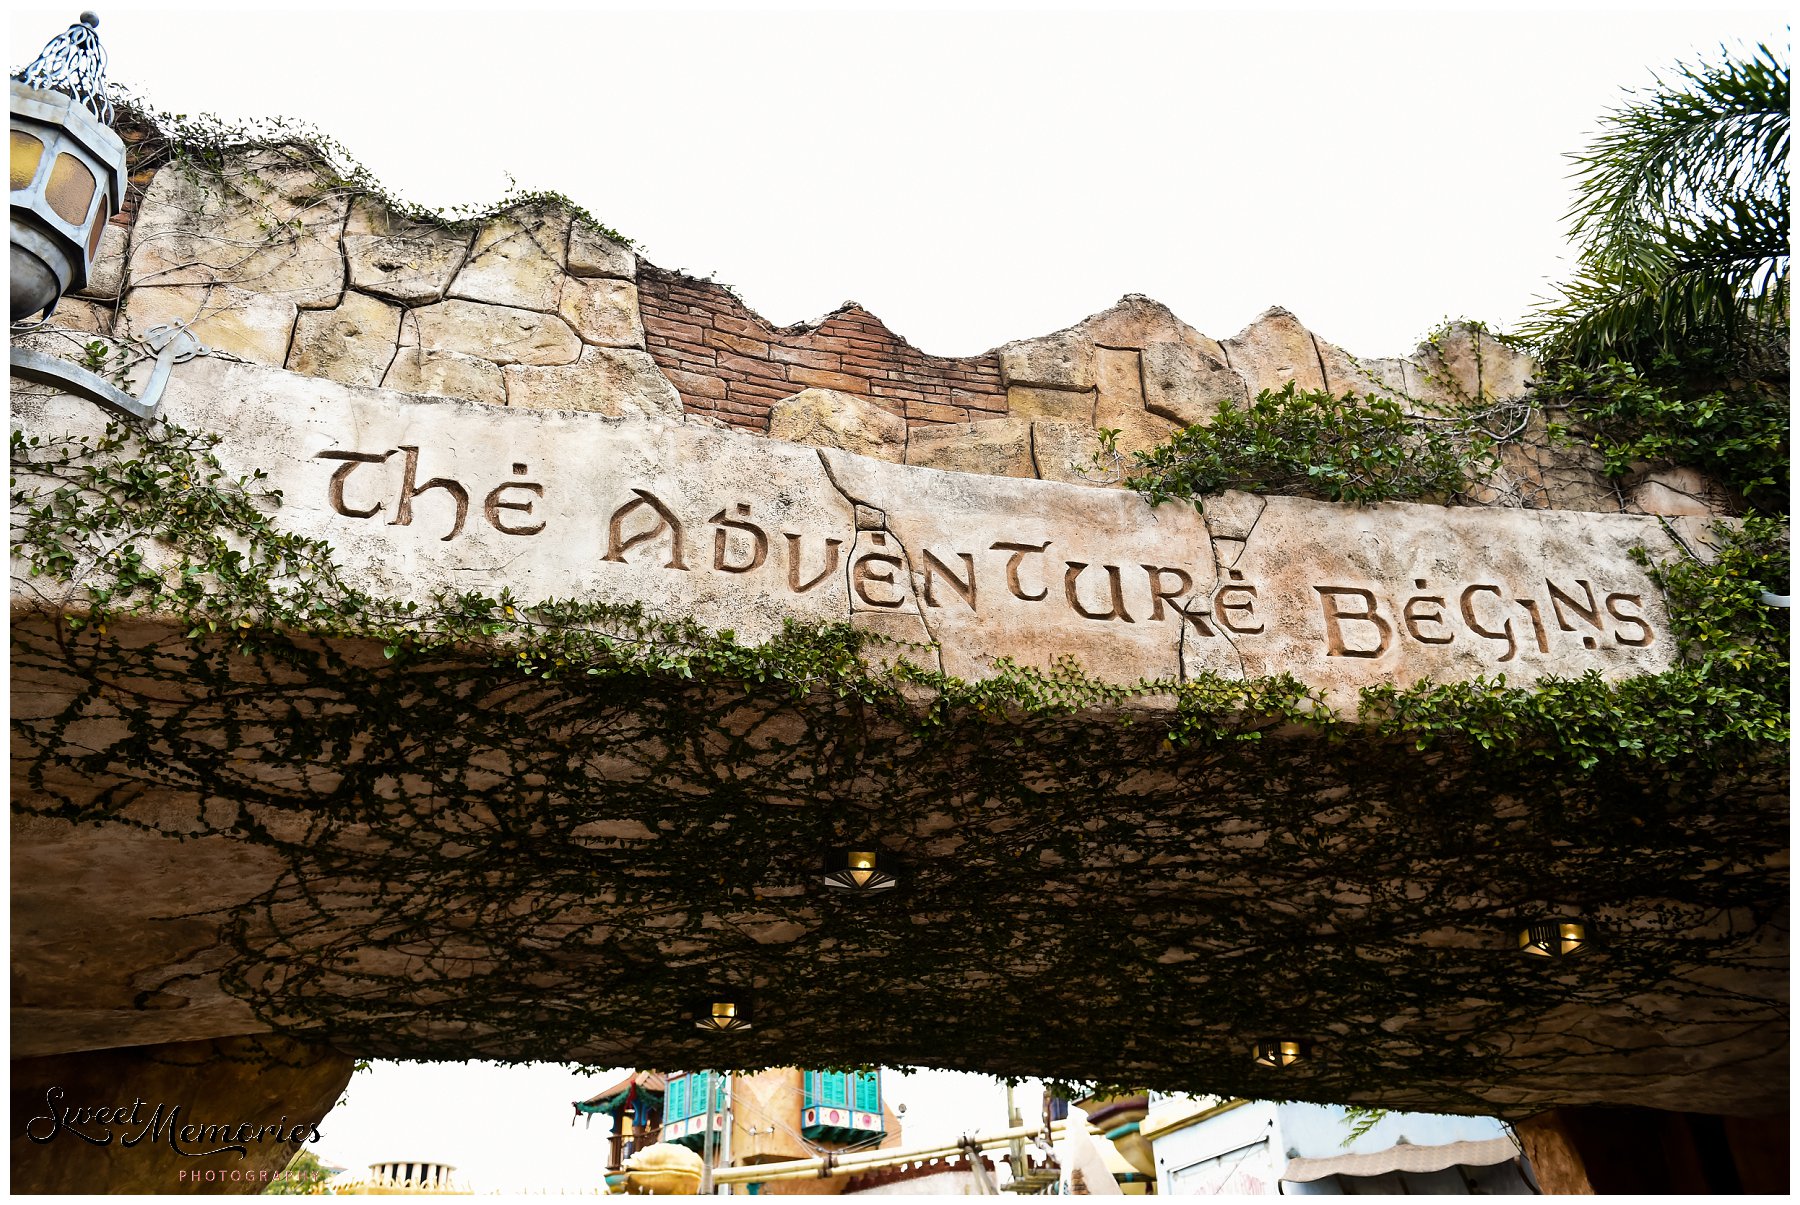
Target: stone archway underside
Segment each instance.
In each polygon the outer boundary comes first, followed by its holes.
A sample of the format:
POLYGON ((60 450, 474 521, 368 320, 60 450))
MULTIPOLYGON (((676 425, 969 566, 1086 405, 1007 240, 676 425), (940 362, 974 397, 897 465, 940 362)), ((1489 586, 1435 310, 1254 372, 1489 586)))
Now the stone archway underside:
MULTIPOLYGON (((1270 723, 1171 745, 1166 698, 1031 722, 968 710, 925 729, 907 708, 660 677, 539 682, 477 654, 389 662, 379 644, 297 644, 291 657, 245 656, 147 616, 98 637, 59 626, 63 599, 14 587, 14 1053, 20 1056, 275 1030, 370 1056, 579 1060, 628 1065, 927 1064, 1251 1095, 1522 1113, 1579 1102, 1748 1113, 1786 1104, 1786 767, 1748 764, 1698 782, 1619 758, 1597 776, 1555 761, 1501 760, 1455 738, 1426 751, 1363 727, 1270 723), (910 862, 904 894, 849 908, 817 886, 817 856, 832 842, 875 839, 910 862), (1567 966, 1522 966, 1512 936, 1522 921, 1571 907, 1595 919, 1608 942, 1567 966), (762 1020, 749 1034, 709 1039, 681 1021, 682 1006, 716 983, 754 991, 762 1020), (1291 1032, 1317 1039, 1319 1059, 1276 1078, 1249 1065, 1251 1039, 1291 1032)), ((1666 527, 1644 517, 1328 506, 1285 499, 1226 498, 1207 516, 1074 485, 967 478, 714 431, 418 401, 247 366, 199 362, 176 381, 167 404, 180 421, 223 429, 237 468, 264 467, 287 495, 282 523, 328 537, 372 587, 398 593, 434 585, 641 600, 764 640, 787 618, 852 620, 904 639, 936 639, 946 671, 978 678, 1003 654, 1031 662, 1066 653, 1113 680, 1291 670, 1340 707, 1371 681, 1652 671, 1669 664, 1667 619, 1629 548, 1670 549, 1666 527), (1434 627, 1406 614, 1416 597, 1441 598, 1434 627), (473 500, 456 523, 445 480, 473 500)), ((60 431, 94 421, 78 403, 23 401, 23 423, 60 431)))

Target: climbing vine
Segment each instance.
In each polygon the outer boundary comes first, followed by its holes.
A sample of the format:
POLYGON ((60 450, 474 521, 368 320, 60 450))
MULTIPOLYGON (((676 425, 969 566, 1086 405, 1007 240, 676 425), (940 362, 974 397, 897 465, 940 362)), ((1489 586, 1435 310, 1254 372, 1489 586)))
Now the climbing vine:
MULTIPOLYGON (((564 211, 605 237, 628 248, 635 244, 568 196, 557 191, 521 189, 509 176, 509 189, 499 201, 485 205, 467 204, 435 210, 395 195, 337 139, 307 123, 285 117, 239 123, 228 122, 212 114, 167 114, 115 84, 111 88, 118 128, 127 141, 128 169, 132 190, 140 196, 156 168, 172 164, 197 183, 216 188, 229 176, 246 172, 244 150, 259 149, 274 153, 297 166, 320 170, 319 194, 345 193, 379 202, 406 221, 466 234, 496 215, 523 209, 546 208, 564 211)), ((254 182, 253 168, 246 178, 254 182)))
MULTIPOLYGON (((220 980, 276 1029, 376 1056, 584 1060, 594 1065, 915 1064, 1034 1070, 1062 1082, 1442 1106, 1446 1084, 1518 1083, 1527 1095, 1584 1074, 1561 1050, 1519 1051, 1521 1021, 1553 1009, 1675 994, 1695 1024, 1740 1025, 1781 1002, 1684 978, 1697 965, 1754 974, 1785 888, 1744 853, 1766 846, 1785 742, 1785 644, 1756 599, 1785 579, 1785 543, 1767 523, 1726 531, 1718 559, 1661 568, 1690 655, 1675 671, 1621 682, 1478 683, 1367 691, 1355 724, 1290 677, 1106 683, 1067 659, 1045 670, 1003 662, 977 683, 922 667, 923 655, 846 625, 790 626, 761 647, 641 607, 454 592, 401 603, 351 587, 327 545, 281 531, 277 490, 221 467, 211 435, 117 424, 91 437, 12 436, 14 555, 45 614, 14 623, 14 660, 35 701, 14 715, 23 753, 14 807, 46 817, 182 837, 219 834, 276 852, 285 868, 258 896, 214 918, 232 951, 220 980), (1519 974, 1507 927, 1564 897, 1571 882, 1597 917, 1633 916, 1638 936, 1600 956, 1589 979, 1519 974), (816 851, 855 838, 906 852, 906 908, 836 906, 814 890, 816 851), (699 986, 721 982, 757 992, 764 1020, 725 1054, 678 1019, 699 986), (1246 1059, 1245 1040, 1272 1028, 1316 1035, 1323 1053, 1315 1068, 1274 1085, 1246 1059), (1055 1005, 1022 1022, 1019 994, 1055 1005), (1707 850, 1732 851, 1723 865, 1699 873, 1707 850), (1476 935, 1447 945, 1426 938, 1443 929, 1476 935)), ((158 990, 171 999, 201 988, 178 966, 158 990)))
POLYGON ((1623 477, 1645 464, 1693 467, 1711 476, 1758 508, 1784 512, 1789 478, 1789 407, 1785 378, 1729 382, 1698 380, 1670 359, 1647 371, 1615 358, 1592 368, 1564 362, 1545 375, 1537 390, 1545 406, 1559 413, 1558 433, 1596 448, 1610 477, 1623 477))

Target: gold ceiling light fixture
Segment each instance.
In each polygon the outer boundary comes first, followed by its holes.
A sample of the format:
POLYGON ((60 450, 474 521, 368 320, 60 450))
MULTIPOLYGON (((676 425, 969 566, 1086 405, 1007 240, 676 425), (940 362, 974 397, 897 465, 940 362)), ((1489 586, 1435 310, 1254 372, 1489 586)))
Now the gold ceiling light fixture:
POLYGON ((900 879, 897 865, 890 855, 871 846, 833 849, 826 855, 823 879, 825 885, 840 892, 863 895, 885 892, 898 886, 900 879))
POLYGON ((1555 961, 1574 957, 1592 950, 1594 941, 1592 924, 1584 919, 1575 917, 1545 919, 1531 922, 1520 929, 1517 935, 1519 952, 1528 958, 1555 961))
POLYGON ((1309 1059, 1313 1056, 1314 1043, 1310 1039, 1290 1037, 1268 1037, 1259 1039, 1253 1045, 1251 1051, 1254 1062, 1259 1066, 1282 1069, 1309 1059))
POLYGON ((740 996, 720 993, 704 1001, 693 1010, 693 1019, 696 1027, 707 1032, 745 1032, 753 1027, 753 1011, 748 1001, 740 996))

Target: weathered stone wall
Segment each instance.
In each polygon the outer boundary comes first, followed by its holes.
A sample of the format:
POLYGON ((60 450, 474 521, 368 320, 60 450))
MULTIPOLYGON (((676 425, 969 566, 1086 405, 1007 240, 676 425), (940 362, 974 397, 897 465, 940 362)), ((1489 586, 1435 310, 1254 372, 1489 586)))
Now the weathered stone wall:
POLYGON ((336 1104, 352 1074, 355 1060, 335 1050, 274 1035, 159 1044, 13 1060, 10 1071, 12 1135, 10 1187, 15 1194, 254 1194, 267 1187, 336 1104))
MULTIPOLYGON (((922 428, 912 429, 907 464, 698 425, 418 398, 209 357, 179 367, 163 400, 170 422, 224 433, 219 453, 232 474, 261 470, 283 496, 282 527, 329 543, 355 584, 379 596, 427 602, 433 590, 508 590, 527 603, 569 597, 645 605, 762 643, 789 622, 848 622, 920 647, 919 655, 963 680, 986 679, 1003 660, 1047 668, 1066 656, 1111 682, 1293 673, 1336 704, 1353 704, 1361 686, 1505 674, 1513 684, 1595 670, 1612 679, 1668 668, 1675 652, 1660 593, 1631 554, 1638 546, 1665 560, 1706 534, 1694 519, 1670 528, 1650 517, 1396 504, 1358 508, 1231 493, 1194 507, 1001 472, 935 472, 919 466, 922 428)), ((32 431, 97 431, 105 418, 94 406, 24 390, 14 416, 32 431)), ((1023 439, 1051 421, 1014 418, 1023 439)), ((38 582, 32 596, 55 606, 38 582)))
MULTIPOLYGON (((132 184, 132 205, 107 232, 90 284, 58 309, 56 322, 77 331, 140 337, 158 324, 183 323, 217 352, 329 380, 512 407, 659 415, 956 472, 1116 487, 1130 458, 1234 401, 1285 385, 1391 396, 1412 409, 1492 403, 1522 396, 1535 368, 1529 357, 1480 330, 1456 326, 1407 358, 1362 359, 1309 332, 1291 312, 1271 308, 1230 339, 1210 339, 1149 298, 1132 296, 1068 329, 964 358, 925 355, 853 303, 813 324, 773 327, 722 286, 655 267, 568 210, 537 204, 494 215, 471 229, 409 219, 341 182, 336 171, 305 147, 249 148, 229 156, 215 179, 173 163, 132 184), (1100 428, 1116 430, 1122 459, 1100 460, 1100 428)), ((1537 412, 1507 448, 1501 469, 1468 500, 1499 507, 1690 515, 1723 513, 1731 500, 1695 473, 1645 471, 1616 489, 1591 451, 1555 441, 1537 412)))
MULTIPOLYGON (((1702 789, 1621 753, 1601 768, 1494 764, 1467 741, 1446 752, 1362 727, 1284 724, 1221 742, 1165 740, 1168 697, 1133 697, 1027 725, 980 706, 930 729, 820 687, 814 696, 715 682, 531 679, 482 648, 419 662, 358 636, 264 656, 198 637, 168 613, 73 629, 80 587, 14 566, 15 1053, 282 1031, 377 1054, 700 1065, 719 1054, 674 1009, 714 967, 756 966, 755 989, 785 988, 732 1058, 894 1063, 958 1057, 985 1069, 1302 1094, 1426 1107, 1537 1109, 1570 1101, 1770 1110, 1787 1096, 1766 1055, 1785 1044, 1785 774, 1774 764, 1735 767, 1702 789), (919 891, 886 917, 819 898, 817 844, 859 826, 915 861, 919 891), (1572 891, 1619 946, 1577 967, 1520 975, 1517 925, 1572 891), (1283 1018, 1320 1037, 1327 1057, 1277 1086, 1243 1058, 1244 1038, 1283 1018), (1028 1032, 1012 1020, 1021 997, 1054 1003, 1028 1032)), ((775 353, 860 331, 879 354, 778 398, 739 391, 748 412, 708 405, 755 381, 667 367, 643 281, 680 282, 558 208, 519 208, 463 230, 412 221, 348 189, 307 153, 267 148, 233 158, 218 181, 160 169, 90 286, 29 342, 77 359, 81 329, 135 336, 180 321, 215 351, 176 368, 163 404, 172 422, 221 436, 221 463, 284 492, 276 525, 327 542, 351 583, 401 603, 465 591, 629 603, 758 643, 796 622, 845 621, 913 644, 908 655, 966 680, 1067 658, 1109 682, 1290 673, 1341 707, 1368 684, 1651 674, 1673 660, 1669 616, 1633 549, 1673 559, 1704 536, 1705 483, 1674 479, 1615 494, 1589 461, 1540 439, 1512 459, 1475 507, 1347 506, 1236 494, 1159 508, 1087 471, 1104 426, 1128 452, 1283 383, 1385 392, 1411 406, 1517 397, 1532 365, 1478 330, 1457 329, 1407 360, 1359 361, 1273 309, 1231 339, 1211 340, 1144 297, 971 361, 915 362, 865 314, 778 333, 699 285, 719 373, 728 334, 763 343, 789 388, 806 383, 775 353)), ((46 439, 98 432, 106 416, 84 400, 36 387, 15 391, 14 425, 46 439)))

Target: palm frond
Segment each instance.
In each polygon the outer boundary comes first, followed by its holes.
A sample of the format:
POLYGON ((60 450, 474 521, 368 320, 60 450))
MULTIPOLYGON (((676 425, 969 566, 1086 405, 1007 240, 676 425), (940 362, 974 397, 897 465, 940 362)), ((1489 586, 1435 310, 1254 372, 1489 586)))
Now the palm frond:
POLYGON ((1606 127, 1586 151, 1575 156, 1577 200, 1569 215, 1581 252, 1576 276, 1528 317, 1522 332, 1547 354, 1595 364, 1613 356, 1636 360, 1684 346, 1740 349, 1784 340, 1788 312, 1790 200, 1788 177, 1790 70, 1764 45, 1750 57, 1676 68, 1675 75, 1606 117, 1606 127))

